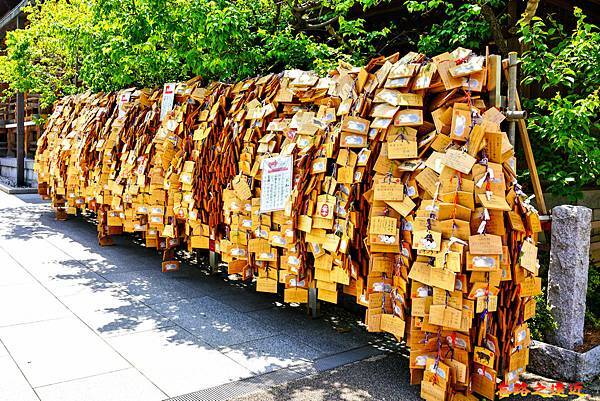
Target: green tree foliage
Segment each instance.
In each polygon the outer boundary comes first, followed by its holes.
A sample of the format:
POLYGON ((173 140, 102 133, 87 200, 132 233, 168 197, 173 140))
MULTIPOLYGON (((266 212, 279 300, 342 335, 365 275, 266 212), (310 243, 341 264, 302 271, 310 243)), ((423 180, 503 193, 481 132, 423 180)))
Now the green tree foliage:
MULTIPOLYGON (((133 86, 155 87, 165 82, 183 80, 195 75, 231 82, 250 76, 292 68, 313 69, 321 72, 329 70, 341 59, 357 65, 378 54, 413 49, 432 55, 463 46, 482 52, 491 39, 502 52, 506 47, 505 36, 515 23, 506 16, 506 0, 441 1, 340 0, 47 0, 26 8, 29 22, 27 29, 9 32, 6 41, 7 49, 0 59, 0 80, 9 83, 8 95, 17 91, 29 91, 42 94, 42 103, 51 104, 57 97, 83 90, 108 91, 133 86), (387 7, 397 10, 394 19, 380 14, 387 7), (381 16, 367 21, 369 14, 381 16)), ((525 103, 531 117, 528 122, 542 178, 554 192, 576 194, 582 186, 600 183, 598 133, 600 40, 597 27, 586 22, 581 12, 577 11, 578 24, 571 33, 555 22, 538 18, 520 24, 518 32, 528 50, 523 54, 522 69, 526 82, 542 85, 548 96, 525 103)))
POLYGON ((427 54, 438 54, 445 51, 451 51, 459 46, 475 49, 480 49, 493 36, 490 27, 490 22, 485 16, 484 7, 496 7, 504 5, 504 0, 480 0, 465 2, 434 0, 425 1, 413 0, 406 0, 405 4, 409 12, 418 15, 426 15, 439 14, 439 17, 434 19, 435 23, 418 34, 418 50, 427 54))
POLYGON ((558 326, 552 315, 549 307, 546 301, 547 288, 543 287, 543 294, 535 297, 536 305, 536 316, 530 321, 528 323, 531 333, 532 338, 539 341, 546 341, 547 334, 552 332, 558 328, 558 326))
POLYGON ((84 53, 85 33, 90 30, 91 22, 91 10, 85 0, 72 0, 68 1, 49 1, 44 3, 44 13, 38 12, 39 7, 27 7, 30 24, 28 30, 19 30, 11 32, 7 35, 6 42, 7 49, 6 54, 0 58, 0 80, 9 83, 11 92, 22 91, 31 91, 40 94, 45 104, 51 103, 57 95, 70 94, 78 90, 77 82, 78 72, 84 53))
POLYGON ((9 32, 7 39, 7 53, 0 58, 0 79, 10 84, 10 93, 28 90, 39 93, 46 104, 51 103, 56 97, 82 90, 115 90, 130 86, 155 86, 170 81, 185 79, 193 75, 201 75, 208 79, 233 80, 290 67, 326 70, 340 59, 359 64, 376 52, 376 47, 391 31, 392 23, 376 29, 366 29, 364 19, 352 17, 354 10, 367 10, 387 0, 310 0, 304 3, 293 0, 239 0, 235 1, 215 0, 48 0, 26 9, 29 22, 27 29, 9 32))
POLYGON ((525 103, 529 113, 528 125, 541 178, 549 184, 547 188, 554 192, 576 198, 584 185, 600 185, 600 96, 600 32, 597 26, 587 23, 580 9, 575 9, 577 23, 572 32, 566 32, 562 26, 551 19, 546 22, 538 17, 533 18, 532 24, 521 24, 520 29, 521 39, 528 49, 522 56, 522 71, 525 76, 524 83, 539 83, 547 93, 549 97, 533 99, 525 103))
POLYGON ((588 287, 586 299, 586 325, 600 329, 600 264, 590 264, 588 278, 588 287))
POLYGON ((490 35, 484 9, 504 7, 505 0, 439 1, 341 0, 63 0, 47 0, 26 8, 29 22, 27 29, 8 32, 6 54, 0 57, 0 79, 10 85, 9 93, 24 90, 40 93, 44 103, 49 104, 58 97, 80 90, 115 90, 130 86, 153 86, 198 75, 211 79, 230 81, 287 68, 313 69, 321 72, 329 70, 341 59, 357 65, 378 54, 398 51, 400 44, 432 54, 462 46, 481 51, 490 35), (397 11, 394 18, 376 17, 375 22, 366 20, 367 15, 381 15, 381 8, 389 7, 397 11))

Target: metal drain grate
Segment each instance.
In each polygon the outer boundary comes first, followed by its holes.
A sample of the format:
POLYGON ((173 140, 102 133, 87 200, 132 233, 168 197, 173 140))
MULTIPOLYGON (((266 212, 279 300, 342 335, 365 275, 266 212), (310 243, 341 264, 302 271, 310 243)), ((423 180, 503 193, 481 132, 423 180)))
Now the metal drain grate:
POLYGON ((383 354, 381 351, 371 346, 362 347, 318 359, 314 361, 296 365, 260 375, 221 385, 174 397, 165 401, 225 401, 237 397, 250 394, 255 392, 287 383, 320 372, 336 368, 351 363, 377 355, 383 354))

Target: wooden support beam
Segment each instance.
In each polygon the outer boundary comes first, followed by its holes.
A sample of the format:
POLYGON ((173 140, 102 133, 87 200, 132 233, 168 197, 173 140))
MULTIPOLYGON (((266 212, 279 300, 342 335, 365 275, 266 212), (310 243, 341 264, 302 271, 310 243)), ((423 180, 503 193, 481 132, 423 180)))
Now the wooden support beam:
MULTIPOLYGON (((16 132, 16 165, 17 169, 16 182, 17 186, 25 186, 25 106, 24 93, 17 93, 16 98, 16 125, 17 123, 16 132)), ((17 17, 17 29, 24 29, 24 16, 21 12, 17 17)))
POLYGON ((317 292, 319 290, 315 287, 311 286, 308 291, 309 291, 308 297, 309 297, 307 306, 308 310, 308 312, 312 318, 316 318, 320 317, 320 304, 317 298, 317 292))
POLYGON ((488 71, 487 84, 489 99, 489 103, 490 107, 501 108, 501 67, 502 63, 500 55, 490 55, 488 59, 488 71))
MULTIPOLYGON (((541 215, 546 215, 548 214, 542 190, 532 149, 529 137, 525 120, 523 119, 517 121, 521 141, 524 148, 524 151, 531 178, 532 183, 538 209, 541 215)), ((515 99, 516 101, 516 110, 518 111, 522 110, 518 92, 515 99)))
MULTIPOLYGON (((508 111, 512 112, 516 111, 517 80, 517 71, 518 57, 516 52, 510 52, 508 56, 508 69, 509 73, 508 82, 508 111)), ((510 143, 515 147, 515 126, 516 122, 513 120, 509 120, 509 130, 508 134, 510 143)))
MULTIPOLYGON (((23 0, 15 6, 4 15, 0 20, 0 30, 5 32, 1 35, 6 35, 6 28, 17 16, 22 15, 21 9, 29 4, 31 2, 28 0, 23 0)), ((23 29, 23 25, 19 26, 19 21, 17 21, 17 29, 23 29)))
POLYGON ((25 146, 24 139, 25 141, 24 110, 24 93, 17 93, 16 98, 16 118, 17 122, 16 137, 16 165, 17 171, 16 182, 17 186, 24 186, 25 182, 25 146))
MULTIPOLYGON (((541 215, 546 215, 548 214, 542 190, 532 149, 525 120, 520 118, 517 122, 519 133, 525 156, 530 175, 532 185, 539 211, 541 215)), ((521 111, 522 109, 519 94, 515 90, 514 102, 515 100, 515 111, 521 111)), ((503 65, 504 75, 508 80, 508 60, 504 60, 503 65)))

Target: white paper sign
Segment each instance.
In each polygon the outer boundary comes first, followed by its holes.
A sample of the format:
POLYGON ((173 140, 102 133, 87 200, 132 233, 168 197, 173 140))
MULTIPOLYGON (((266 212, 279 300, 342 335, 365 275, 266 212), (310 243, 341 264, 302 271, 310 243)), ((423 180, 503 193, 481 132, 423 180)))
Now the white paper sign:
POLYGON ((176 83, 165 83, 162 98, 160 119, 163 120, 167 113, 173 109, 174 100, 176 83))
POLYGON ((261 165, 262 171, 261 186, 260 209, 261 214, 285 209, 285 205, 290 196, 292 189, 293 157, 290 155, 267 158, 263 159, 261 165))
POLYGON ((122 93, 119 99, 118 107, 119 113, 118 112, 118 117, 122 117, 125 115, 125 111, 124 106, 126 103, 130 101, 131 93, 132 92, 125 92, 123 93, 122 93))

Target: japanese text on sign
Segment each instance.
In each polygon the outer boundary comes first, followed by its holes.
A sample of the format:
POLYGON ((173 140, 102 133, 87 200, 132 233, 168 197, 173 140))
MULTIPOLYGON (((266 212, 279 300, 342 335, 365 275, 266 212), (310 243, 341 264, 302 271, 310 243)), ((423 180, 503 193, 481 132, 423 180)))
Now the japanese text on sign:
POLYGON ((175 93, 175 89, 176 83, 165 83, 163 93, 161 106, 161 110, 160 119, 163 120, 167 113, 173 109, 175 93))
POLYGON ((263 159, 261 167, 262 167, 261 195, 260 200, 260 212, 265 213, 284 209, 287 201, 291 193, 292 187, 293 159, 289 154, 288 156, 280 156, 263 159))

